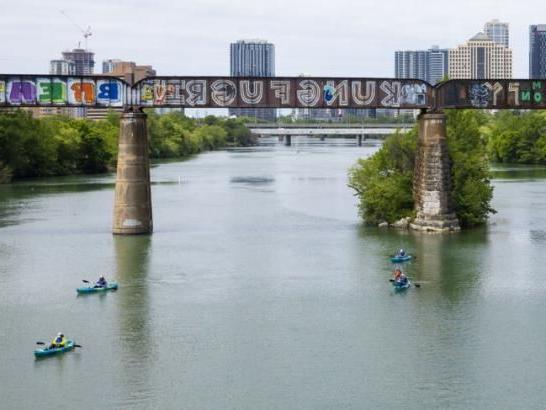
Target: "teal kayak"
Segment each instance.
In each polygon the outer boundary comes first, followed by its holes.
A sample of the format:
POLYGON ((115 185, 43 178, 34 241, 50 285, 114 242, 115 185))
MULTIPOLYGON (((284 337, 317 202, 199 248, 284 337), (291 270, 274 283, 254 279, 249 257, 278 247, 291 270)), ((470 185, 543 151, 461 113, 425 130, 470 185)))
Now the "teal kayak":
POLYGON ((408 289, 411 285, 410 281, 408 279, 407 281, 403 283, 398 281, 393 281, 392 283, 395 291, 402 291, 408 289))
POLYGON ((398 256, 399 255, 391 257, 391 262, 396 263, 404 262, 408 261, 412 259, 412 256, 410 255, 398 256))
POLYGON ((74 348, 75 342, 71 340, 68 340, 65 346, 60 348, 51 348, 51 349, 47 347, 39 349, 36 349, 34 352, 35 357, 43 357, 53 355, 60 353, 63 353, 71 350, 74 348))
POLYGON ((109 282, 106 287, 104 287, 90 286, 77 288, 77 292, 81 294, 93 293, 110 291, 111 290, 117 290, 118 286, 119 285, 115 282, 109 282))

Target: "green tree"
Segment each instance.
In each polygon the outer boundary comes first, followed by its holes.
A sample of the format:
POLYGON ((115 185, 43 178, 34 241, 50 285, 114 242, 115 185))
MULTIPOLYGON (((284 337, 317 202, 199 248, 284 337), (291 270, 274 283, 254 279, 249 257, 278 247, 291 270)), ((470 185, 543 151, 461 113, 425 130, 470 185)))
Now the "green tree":
MULTIPOLYGON (((361 159, 349 170, 349 186, 354 189, 359 197, 359 211, 365 222, 375 224, 384 221, 392 223, 400 218, 413 215, 413 176, 417 145, 417 128, 406 134, 395 134, 388 137, 382 147, 368 159, 361 159)), ((490 213, 495 212, 490 206, 493 190, 491 185, 486 152, 486 140, 481 136, 480 129, 487 123, 487 117, 482 113, 474 110, 450 110, 447 114, 447 134, 448 150, 452 165, 452 175, 454 208, 461 225, 465 227, 475 226, 484 223, 490 213)))
POLYGON ((490 213, 496 213, 490 205, 493 195, 493 188, 490 181, 489 163, 487 156, 487 141, 480 130, 488 121, 487 115, 476 110, 447 110, 447 137, 448 149, 452 165, 452 171, 453 197, 455 212, 460 222, 463 227, 472 227, 485 223, 490 213))
POLYGON ((376 224, 384 221, 392 223, 403 217, 414 215, 413 207, 412 182, 417 140, 417 132, 415 128, 406 134, 396 133, 388 137, 380 149, 369 158, 358 160, 357 164, 349 170, 349 186, 354 189, 359 197, 359 213, 367 223, 376 224))

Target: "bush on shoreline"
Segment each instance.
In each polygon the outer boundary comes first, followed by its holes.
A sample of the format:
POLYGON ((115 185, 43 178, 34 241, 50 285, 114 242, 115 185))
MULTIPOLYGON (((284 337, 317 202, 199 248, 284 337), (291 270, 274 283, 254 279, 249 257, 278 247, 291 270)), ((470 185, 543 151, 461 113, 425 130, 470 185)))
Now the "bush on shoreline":
MULTIPOLYGON (((39 119, 35 118, 28 112, 21 110, 0 114, 0 183, 5 183, 15 178, 103 173, 116 168, 120 115, 112 112, 103 120, 95 121, 58 116, 50 116, 39 119)), ((202 120, 187 117, 180 113, 171 113, 160 116, 151 111, 148 115, 148 132, 151 158, 182 158, 207 150, 214 150, 228 145, 241 146, 253 145, 256 141, 244 124, 246 119, 226 119, 209 116, 202 120)))
MULTIPOLYGON (((406 134, 397 133, 388 137, 383 145, 377 152, 367 159, 361 159, 349 170, 349 186, 354 189, 359 199, 359 212, 364 221, 369 224, 377 224, 383 222, 393 223, 402 218, 414 216, 413 188, 412 184, 417 145, 417 127, 406 134)), ((469 110, 452 110, 447 113, 447 138, 449 155, 452 163, 452 174, 454 209, 462 227, 476 226, 486 222, 489 214, 495 212, 490 206, 493 190, 491 185, 486 152, 486 140, 480 135, 480 127, 484 125, 487 119, 481 112, 469 110)))

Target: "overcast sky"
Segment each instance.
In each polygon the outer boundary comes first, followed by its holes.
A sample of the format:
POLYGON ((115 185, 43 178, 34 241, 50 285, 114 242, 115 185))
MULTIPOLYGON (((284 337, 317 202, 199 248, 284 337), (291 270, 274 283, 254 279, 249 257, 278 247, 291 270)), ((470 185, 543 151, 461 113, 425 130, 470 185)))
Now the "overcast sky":
POLYGON ((486 21, 497 18, 510 24, 510 41, 513 52, 514 77, 528 77, 528 25, 546 23, 546 3, 542 0, 442 0, 428 1, 362 0, 358 1, 338 0, 116 0, 0 0, 0 73, 48 73, 49 60, 59 58, 61 51, 74 48, 83 39, 80 32, 59 10, 63 10, 81 27, 91 26, 93 35, 88 40, 89 49, 95 52, 96 72, 100 73, 102 59, 117 58, 153 65, 159 75, 229 75, 229 43, 239 39, 254 38, 266 39, 276 45, 276 75, 359 76, 394 76, 394 51, 402 49, 425 49, 434 44, 450 48, 462 43, 481 30, 486 21))

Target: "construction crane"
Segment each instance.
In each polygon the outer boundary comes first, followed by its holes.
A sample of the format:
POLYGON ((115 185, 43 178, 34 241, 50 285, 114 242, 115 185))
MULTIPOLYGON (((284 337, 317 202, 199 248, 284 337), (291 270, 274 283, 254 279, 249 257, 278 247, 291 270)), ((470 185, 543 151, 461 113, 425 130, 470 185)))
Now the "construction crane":
MULTIPOLYGON (((87 52, 88 46, 87 48, 88 37, 92 36, 91 28, 89 25, 85 30, 79 25, 75 22, 70 17, 67 13, 62 10, 59 10, 61 14, 62 14, 79 30, 82 34, 85 40, 85 49, 87 52)), ((78 49, 80 46, 81 42, 78 42, 78 49)))

